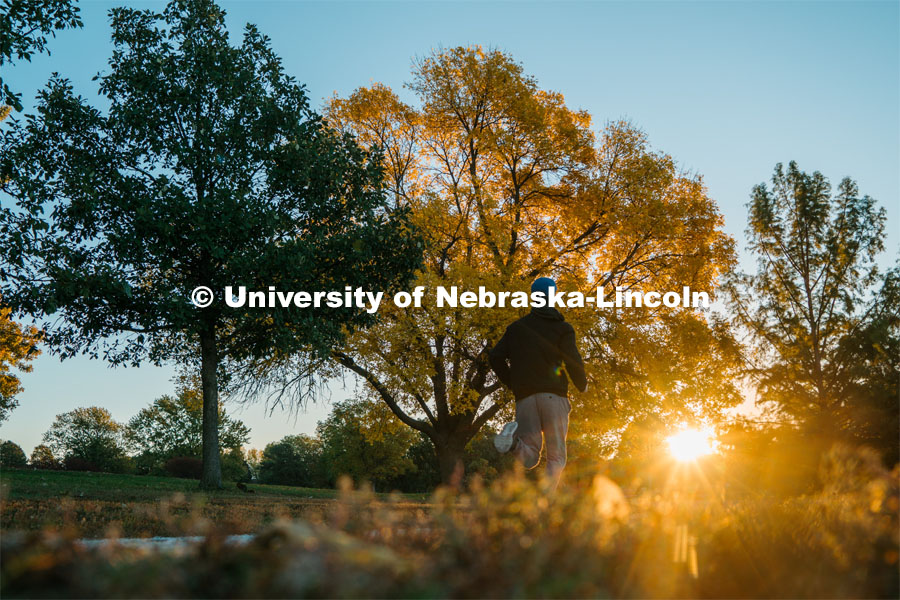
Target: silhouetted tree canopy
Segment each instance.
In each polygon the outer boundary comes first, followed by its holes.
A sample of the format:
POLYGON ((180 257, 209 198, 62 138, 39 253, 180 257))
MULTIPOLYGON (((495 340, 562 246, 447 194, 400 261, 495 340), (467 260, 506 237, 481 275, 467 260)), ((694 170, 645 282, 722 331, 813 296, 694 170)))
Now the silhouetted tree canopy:
POLYGON ((759 260, 756 274, 732 276, 729 287, 737 322, 749 332, 755 352, 750 355, 762 402, 777 413, 804 423, 808 432, 833 440, 843 438, 876 446, 892 464, 897 460, 900 380, 900 268, 881 273, 875 259, 884 249, 885 212, 870 196, 860 194, 857 183, 845 177, 834 191, 821 172, 805 173, 792 161, 787 168, 777 164, 770 188, 763 183, 754 188, 750 203, 749 246, 759 260))

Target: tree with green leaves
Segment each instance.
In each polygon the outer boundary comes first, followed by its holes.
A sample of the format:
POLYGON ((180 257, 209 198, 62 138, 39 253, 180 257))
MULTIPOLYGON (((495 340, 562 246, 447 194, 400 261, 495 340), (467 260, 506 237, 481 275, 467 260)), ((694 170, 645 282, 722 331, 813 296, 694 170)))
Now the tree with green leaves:
POLYGON ((306 487, 324 487, 328 484, 322 454, 322 444, 319 439, 305 434, 287 436, 276 442, 268 444, 263 451, 259 466, 259 475, 262 482, 267 484, 286 485, 306 487))
MULTIPOLYGON (((1 0, 0 5, 0 67, 13 64, 14 61, 29 61, 34 54, 46 51, 49 55, 47 48, 48 36, 55 37, 57 30, 82 26, 78 8, 72 0, 1 0)), ((20 99, 21 94, 15 93, 0 77, 0 121, 7 113, 3 112, 4 104, 20 112, 23 108, 20 99)))
MULTIPOLYGON (((159 464, 172 457, 202 457, 202 441, 203 403, 201 391, 183 386, 174 397, 166 395, 154 400, 151 405, 140 410, 127 424, 124 434, 124 440, 130 451, 155 463, 159 464)), ((220 406, 218 418, 218 437, 221 450, 240 451, 241 447, 249 441, 250 430, 242 422, 227 415, 224 408, 220 406)))
POLYGON ((728 286, 738 324, 748 331, 755 350, 750 357, 762 402, 788 418, 802 421, 809 431, 824 440, 848 438, 873 444, 896 455, 898 431, 898 382, 900 378, 900 295, 898 291, 899 269, 880 274, 875 260, 884 247, 885 212, 870 196, 860 194, 857 183, 846 177, 833 193, 829 182, 820 172, 805 173, 793 161, 786 167, 776 165, 771 188, 762 183, 754 188, 749 205, 749 247, 759 260, 756 274, 735 274, 728 286))
POLYGON ((115 420, 107 409, 100 407, 75 408, 77 409, 57 415, 49 430, 43 435, 43 441, 48 445, 55 455, 67 461, 73 459, 86 462, 92 469, 106 471, 121 471, 125 460, 125 452, 122 441, 123 425, 115 420))
POLYGON ((229 308, 224 303, 224 286, 245 286, 251 290, 343 290, 346 285, 390 293, 406 282, 421 260, 420 243, 403 210, 387 206, 380 155, 360 148, 351 137, 329 128, 310 107, 303 87, 285 73, 267 38, 247 24, 240 45, 230 44, 223 12, 212 0, 174 0, 162 13, 124 8, 111 10, 113 53, 107 70, 96 77, 109 108, 101 111, 74 94, 69 81, 55 76, 38 96, 38 115, 12 124, 0 141, 0 179, 3 192, 14 200, 18 209, 4 213, 0 225, 0 293, 13 311, 46 319, 47 345, 64 359, 82 353, 119 365, 175 361, 200 371, 203 397, 203 488, 221 487, 218 435, 219 377, 227 365, 302 351, 323 354, 353 329, 371 324, 376 317, 361 309, 229 308), (212 289, 215 301, 204 309, 191 305, 190 294, 200 285, 212 289))
POLYGON ((357 482, 367 481, 379 490, 385 490, 394 485, 397 478, 416 468, 407 452, 416 441, 417 435, 392 415, 387 407, 378 402, 349 400, 336 403, 327 419, 319 423, 316 430, 322 444, 322 456, 331 482, 335 483, 339 476, 347 475, 357 482))
POLYGON ((26 456, 22 448, 10 440, 7 440, 0 443, 0 467, 5 468, 21 468, 26 466, 27 462, 26 456))
POLYGON ((55 470, 61 467, 60 463, 54 455, 50 447, 45 444, 40 444, 34 448, 29 459, 29 462, 32 468, 44 470, 55 470))

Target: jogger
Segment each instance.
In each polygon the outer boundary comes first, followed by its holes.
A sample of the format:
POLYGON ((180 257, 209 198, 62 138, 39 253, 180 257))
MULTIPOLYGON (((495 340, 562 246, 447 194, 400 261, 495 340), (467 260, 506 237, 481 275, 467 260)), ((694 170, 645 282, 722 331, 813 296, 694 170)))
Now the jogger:
MULTIPOLYGON (((528 470, 538 465, 543 441, 547 449, 547 473, 551 486, 555 488, 566 462, 566 439, 570 406, 567 394, 568 377, 583 392, 587 384, 582 360, 577 348, 574 330, 557 310, 550 308, 537 308, 509 326, 501 339, 490 352, 490 362, 500 381, 511 388, 516 398, 516 421, 506 425, 495 439, 495 446, 500 452, 512 451, 528 470)), ((556 284, 548 278, 539 278, 532 286, 532 292, 546 293, 556 284)))

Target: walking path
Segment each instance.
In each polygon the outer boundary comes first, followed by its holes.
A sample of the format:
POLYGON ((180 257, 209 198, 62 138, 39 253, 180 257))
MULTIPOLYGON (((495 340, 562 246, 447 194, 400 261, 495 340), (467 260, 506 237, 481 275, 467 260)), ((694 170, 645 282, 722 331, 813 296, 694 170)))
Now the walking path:
MULTIPOLYGON (((122 538, 92 539, 79 539, 78 543, 87 548, 96 548, 108 545, 119 545, 129 548, 164 551, 180 551, 187 550, 205 540, 205 536, 186 536, 183 537, 122 538)), ((256 536, 249 534, 230 535, 225 538, 225 544, 240 546, 250 543, 256 536)))

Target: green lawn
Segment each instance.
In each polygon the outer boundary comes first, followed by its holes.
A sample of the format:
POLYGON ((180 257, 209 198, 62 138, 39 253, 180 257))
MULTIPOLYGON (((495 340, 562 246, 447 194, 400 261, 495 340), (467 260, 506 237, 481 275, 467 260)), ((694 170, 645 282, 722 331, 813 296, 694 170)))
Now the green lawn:
POLYGON ((67 497, 82 499, 124 501, 150 501, 169 497, 176 493, 180 493, 191 496, 201 494, 213 497, 244 497, 252 495, 315 499, 328 499, 337 497, 337 490, 268 485, 248 484, 248 488, 254 490, 254 494, 249 494, 238 489, 234 483, 227 483, 222 490, 211 492, 200 491, 197 480, 161 477, 83 472, 8 469, 0 472, 0 484, 3 498, 11 500, 40 499, 67 497))

